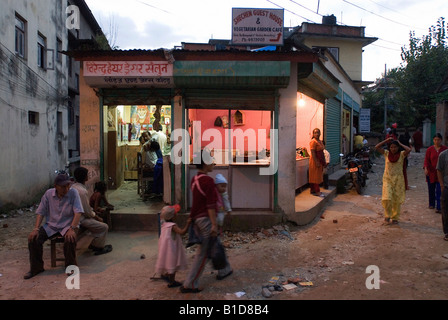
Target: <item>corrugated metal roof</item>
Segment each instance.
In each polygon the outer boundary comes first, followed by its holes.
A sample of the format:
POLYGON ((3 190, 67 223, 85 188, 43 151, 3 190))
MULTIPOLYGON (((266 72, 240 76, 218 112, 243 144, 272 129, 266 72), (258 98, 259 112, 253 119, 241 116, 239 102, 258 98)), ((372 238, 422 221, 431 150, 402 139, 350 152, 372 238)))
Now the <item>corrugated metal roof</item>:
POLYGON ((123 50, 76 50, 62 52, 65 54, 73 57, 78 60, 88 60, 86 59, 96 60, 103 59, 114 60, 130 58, 143 59, 155 59, 168 60, 167 55, 172 55, 175 60, 227 60, 276 60, 306 62, 317 62, 319 58, 318 54, 312 52, 294 51, 255 51, 255 52, 243 50, 221 50, 217 51, 205 50, 166 49, 161 48, 154 50, 137 49, 123 50))

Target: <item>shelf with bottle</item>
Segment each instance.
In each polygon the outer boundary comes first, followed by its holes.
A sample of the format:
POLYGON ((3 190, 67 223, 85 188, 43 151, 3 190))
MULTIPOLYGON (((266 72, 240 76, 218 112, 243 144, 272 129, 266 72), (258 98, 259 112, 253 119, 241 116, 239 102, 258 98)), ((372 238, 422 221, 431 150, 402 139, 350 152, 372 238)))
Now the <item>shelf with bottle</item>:
POLYGON ((297 148, 296 149, 296 160, 307 159, 310 157, 306 147, 299 147, 297 148))

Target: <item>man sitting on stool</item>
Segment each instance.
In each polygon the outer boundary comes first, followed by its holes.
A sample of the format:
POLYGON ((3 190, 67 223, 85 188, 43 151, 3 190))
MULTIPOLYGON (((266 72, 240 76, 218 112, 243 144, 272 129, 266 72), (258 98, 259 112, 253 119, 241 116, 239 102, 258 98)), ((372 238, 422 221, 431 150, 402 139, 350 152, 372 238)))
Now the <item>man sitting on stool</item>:
POLYGON ((71 181, 69 177, 65 174, 60 174, 55 178, 54 187, 46 191, 42 198, 36 213, 37 214, 35 227, 28 237, 28 242, 30 266, 30 271, 24 275, 24 279, 29 279, 44 271, 43 252, 43 243, 49 239, 60 235, 64 237, 64 247, 65 267, 72 265, 77 265, 76 253, 77 231, 81 215, 83 212, 81 201, 78 192, 74 189, 70 189, 71 181), (46 219, 45 225, 41 226, 44 216, 46 219))

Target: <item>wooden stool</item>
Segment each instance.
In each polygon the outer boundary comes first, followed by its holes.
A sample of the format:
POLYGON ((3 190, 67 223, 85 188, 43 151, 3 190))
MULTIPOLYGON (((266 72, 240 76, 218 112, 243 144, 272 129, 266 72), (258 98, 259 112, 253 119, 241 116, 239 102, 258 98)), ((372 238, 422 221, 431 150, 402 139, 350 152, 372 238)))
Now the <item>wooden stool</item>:
POLYGON ((58 236, 51 239, 51 267, 56 267, 56 262, 59 261, 65 261, 65 257, 57 257, 56 250, 56 243, 64 243, 64 237, 60 236, 58 236))
POLYGON ((108 209, 103 212, 98 214, 103 220, 103 222, 107 224, 109 228, 109 232, 112 228, 111 211, 112 210, 108 209))

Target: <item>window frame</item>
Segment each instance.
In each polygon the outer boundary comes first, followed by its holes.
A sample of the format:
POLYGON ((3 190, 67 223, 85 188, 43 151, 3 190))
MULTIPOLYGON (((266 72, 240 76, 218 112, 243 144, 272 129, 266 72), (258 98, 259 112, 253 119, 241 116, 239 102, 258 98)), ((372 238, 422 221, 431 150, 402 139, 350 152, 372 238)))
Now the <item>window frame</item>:
POLYGON ((16 13, 15 18, 15 53, 20 57, 25 59, 26 57, 27 49, 26 51, 27 28, 27 24, 26 20, 16 13))
POLYGON ((47 59, 46 55, 47 51, 47 40, 45 36, 44 36, 39 32, 38 31, 37 44, 37 63, 38 67, 43 69, 46 70, 47 64, 47 59))

